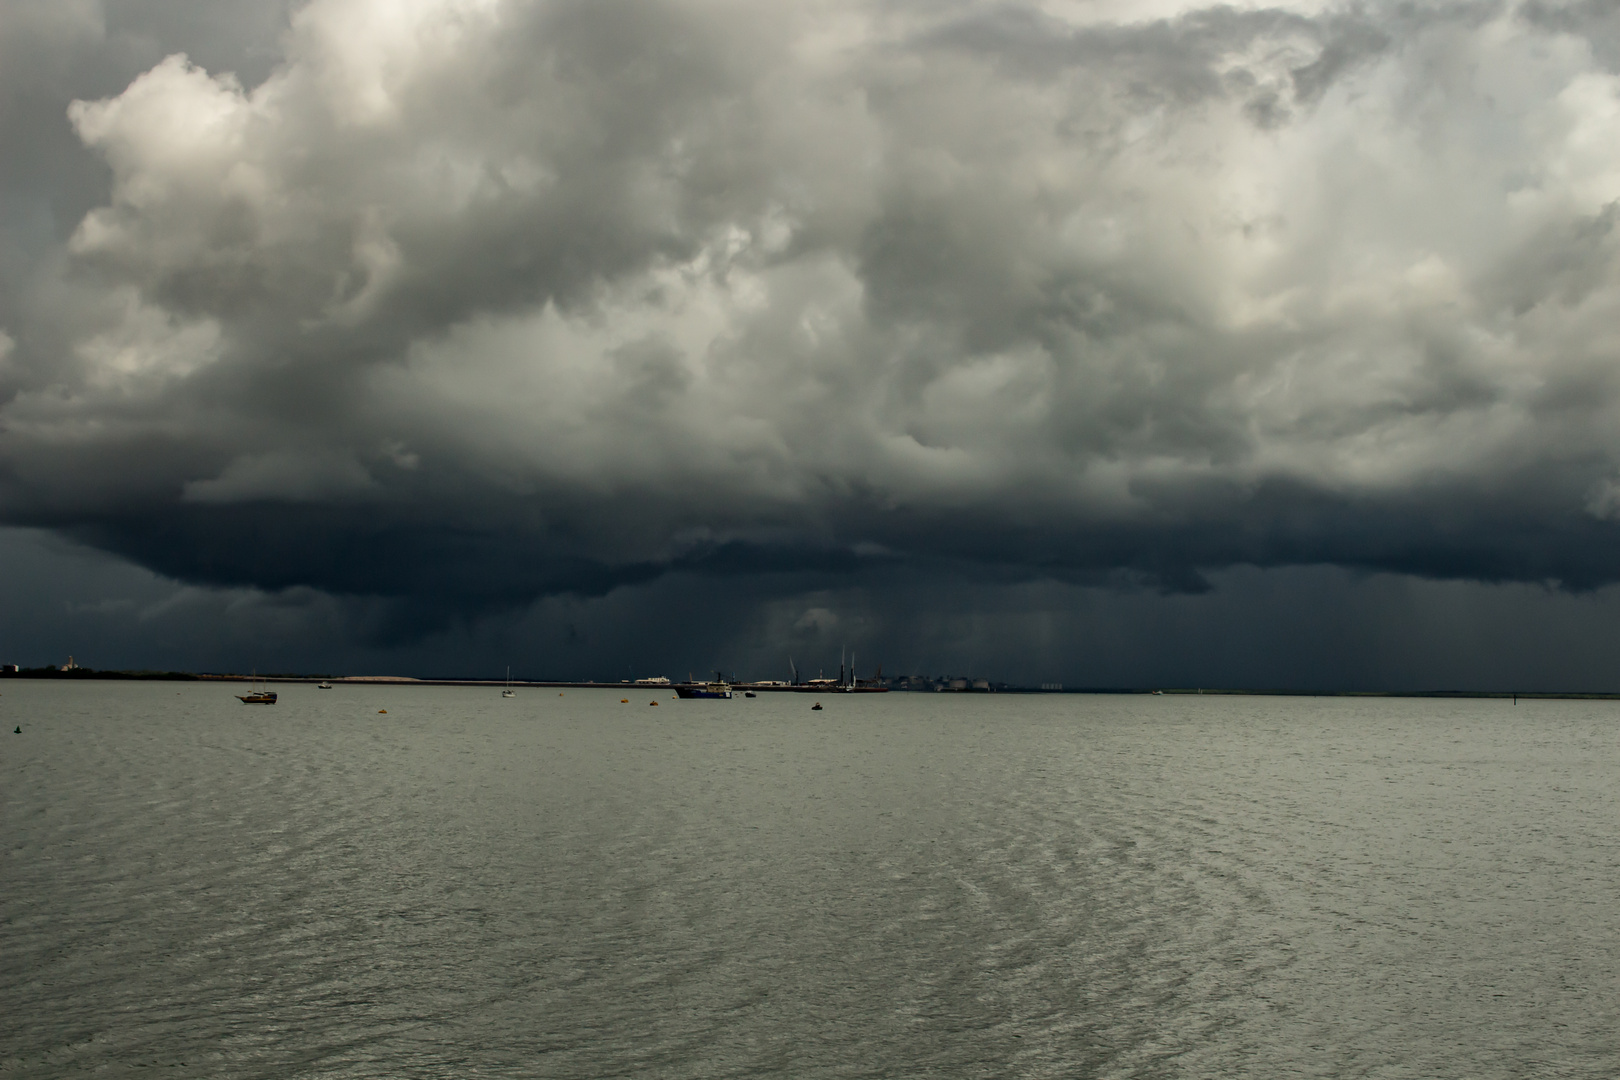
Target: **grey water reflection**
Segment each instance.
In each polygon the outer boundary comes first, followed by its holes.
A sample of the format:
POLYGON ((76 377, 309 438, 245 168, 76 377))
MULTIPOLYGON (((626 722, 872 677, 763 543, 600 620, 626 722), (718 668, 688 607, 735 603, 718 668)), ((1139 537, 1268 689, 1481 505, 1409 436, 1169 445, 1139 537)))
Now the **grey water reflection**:
POLYGON ((1610 703, 1174 697, 885 695, 811 703, 796 695, 647 706, 648 693, 543 692, 404 687, 287 688, 275 708, 244 708, 220 685, 7 683, 0 686, 0 1075, 243 1077, 1060 1077, 1610 1077, 1620 1068, 1620 809, 1615 801, 1620 705, 1610 703))

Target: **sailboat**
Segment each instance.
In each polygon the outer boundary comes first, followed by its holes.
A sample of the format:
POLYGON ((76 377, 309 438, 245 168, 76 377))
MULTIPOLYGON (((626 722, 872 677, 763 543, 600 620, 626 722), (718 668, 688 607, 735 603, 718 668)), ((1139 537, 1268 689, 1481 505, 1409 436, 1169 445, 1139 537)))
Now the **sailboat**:
POLYGON ((252 675, 252 681, 249 695, 236 695, 243 704, 263 704, 272 705, 276 704, 278 696, 276 692, 269 691, 265 689, 259 688, 255 669, 252 675))
POLYGON ((875 677, 863 683, 855 674, 855 654, 850 651, 846 668, 845 654, 841 648, 840 664, 837 678, 819 677, 800 684, 797 680, 797 672, 795 667, 792 688, 800 693, 886 693, 889 688, 882 684, 880 664, 875 677))
POLYGON ((510 668, 508 666, 506 676, 506 686, 502 694, 502 698, 515 698, 515 693, 510 686, 510 668))

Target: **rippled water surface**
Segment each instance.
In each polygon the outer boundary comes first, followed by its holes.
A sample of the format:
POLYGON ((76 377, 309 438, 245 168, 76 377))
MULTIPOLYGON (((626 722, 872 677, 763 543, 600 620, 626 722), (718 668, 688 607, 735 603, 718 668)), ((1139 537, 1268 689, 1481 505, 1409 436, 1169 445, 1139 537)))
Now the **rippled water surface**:
POLYGON ((799 694, 698 703, 603 692, 390 687, 284 688, 277 707, 242 707, 221 684, 59 684, 0 682, 0 1075, 243 1077, 1614 1077, 1620 1070, 1620 703, 1367 699, 910 695, 828 698, 819 714, 799 694))

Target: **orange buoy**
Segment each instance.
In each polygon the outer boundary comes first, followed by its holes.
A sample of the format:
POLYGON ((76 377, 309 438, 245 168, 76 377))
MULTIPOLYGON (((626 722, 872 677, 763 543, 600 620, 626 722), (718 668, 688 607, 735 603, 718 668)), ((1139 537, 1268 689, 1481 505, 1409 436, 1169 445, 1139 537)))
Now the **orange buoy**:
POLYGON ((655 700, 648 703, 651 706, 658 706, 659 702, 655 700))
POLYGON ((621 703, 628 703, 628 699, 621 699, 621 703))
POLYGON ((386 714, 388 710, 384 709, 380 709, 379 711, 378 709, 379 714, 386 714))

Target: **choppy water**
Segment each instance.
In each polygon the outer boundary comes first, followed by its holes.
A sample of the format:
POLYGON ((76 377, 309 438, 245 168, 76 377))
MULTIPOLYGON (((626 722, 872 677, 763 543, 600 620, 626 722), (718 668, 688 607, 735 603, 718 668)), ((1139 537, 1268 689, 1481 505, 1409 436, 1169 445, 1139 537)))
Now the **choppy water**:
POLYGON ((648 706, 649 694, 523 691, 369 687, 287 688, 275 708, 244 708, 220 685, 8 683, 0 685, 0 1075, 242 1077, 1611 1077, 1620 1072, 1620 704, 1596 703, 1232 698, 896 695, 827 700, 820 714, 800 695, 648 706))

